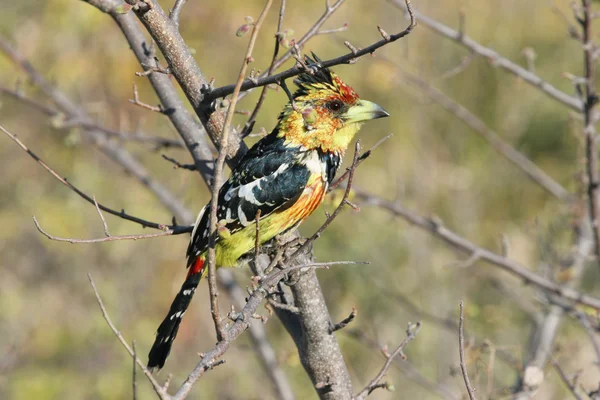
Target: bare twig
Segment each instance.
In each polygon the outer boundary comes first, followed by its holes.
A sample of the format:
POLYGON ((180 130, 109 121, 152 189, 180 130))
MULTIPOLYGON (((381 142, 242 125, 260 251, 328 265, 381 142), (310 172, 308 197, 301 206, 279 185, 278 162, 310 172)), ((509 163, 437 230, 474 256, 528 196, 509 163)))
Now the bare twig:
POLYGON ((326 220, 320 228, 296 250, 288 259, 292 259, 306 251, 310 246, 322 233, 339 214, 345 205, 349 204, 348 199, 351 191, 354 172, 359 163, 360 141, 358 140, 355 145, 354 157, 351 165, 348 170, 348 179, 345 191, 341 201, 332 214, 328 216, 326 220))
POLYGON ((440 77, 441 80, 445 80, 455 76, 463 72, 472 62, 475 58, 476 54, 472 52, 468 55, 463 57, 459 64, 443 73, 440 77))
MULTIPOLYGON (((318 35, 324 35, 337 33, 347 31, 348 29, 348 25, 346 22, 345 24, 338 28, 330 29, 326 29, 320 30, 315 34, 318 35)), ((381 32, 382 30, 379 26, 378 28, 380 31, 381 32)))
POLYGON ((187 0, 176 0, 172 10, 171 11, 169 15, 169 17, 173 22, 177 28, 179 28, 179 24, 180 14, 183 7, 187 0))
POLYGON ((10 96, 29 105, 47 115, 51 118, 52 127, 59 129, 64 129, 81 127, 86 130, 96 130, 100 131, 106 135, 124 141, 136 142, 146 144, 155 151, 161 148, 183 148, 181 141, 155 136, 150 136, 142 133, 134 132, 125 132, 118 130, 112 129, 101 124, 92 122, 88 120, 79 118, 69 118, 59 110, 34 99, 26 96, 20 91, 13 90, 0 85, 0 93, 10 96))
POLYGON ((49 239, 56 241, 67 242, 73 244, 89 244, 107 242, 125 240, 136 240, 154 238, 164 236, 170 236, 174 234, 172 230, 167 230, 167 231, 148 234, 120 235, 114 236, 110 235, 103 238, 89 239, 85 239, 65 238, 54 236, 43 230, 35 216, 33 216, 33 220, 37 230, 49 239))
POLYGON ((102 300, 93 280, 91 274, 88 273, 88 278, 92 287, 103 316, 109 327, 137 364, 142 370, 152 385, 154 390, 159 397, 164 400, 170 400, 171 398, 163 387, 158 383, 142 361, 137 357, 136 357, 134 352, 122 335, 112 322, 102 300))
POLYGON ((164 154, 163 153, 162 158, 174 164, 174 168, 179 168, 188 170, 192 171, 196 171, 197 169, 195 164, 183 164, 179 163, 176 159, 169 157, 164 154))
POLYGON ((260 208, 257 212, 255 220, 255 226, 256 224, 255 233, 255 237, 254 256, 254 260, 255 264, 257 262, 260 250, 260 222, 261 212, 260 208))
POLYGON ((481 259, 506 271, 522 279, 525 283, 534 285, 565 300, 586 305, 600 311, 600 299, 580 292, 572 288, 560 285, 533 272, 528 268, 510 259, 478 246, 443 226, 440 221, 418 215, 404 208, 400 204, 390 202, 368 193, 358 188, 354 188, 355 195, 362 200, 364 205, 368 205, 380 207, 402 218, 411 224, 427 231, 450 246, 468 254, 479 253, 481 259))
POLYGON ((565 373, 556 359, 552 359, 552 364, 556 370, 564 384, 565 384, 573 396, 576 400, 583 400, 583 398, 577 393, 576 384, 572 383, 565 373))
MULTIPOLYGON (((321 62, 311 68, 317 69, 327 68, 342 64, 347 64, 355 59, 368 54, 372 54, 378 49, 386 45, 404 37, 410 33, 416 25, 416 20, 411 5, 410 0, 404 0, 410 17, 410 23, 408 27, 402 31, 394 35, 390 35, 389 40, 385 38, 381 40, 354 52, 351 52, 339 57, 321 62)), ((289 69, 278 74, 253 80, 245 80, 241 87, 242 91, 279 82, 297 75, 305 71, 303 67, 297 65, 289 69)), ((205 97, 203 101, 206 103, 233 93, 236 85, 227 85, 210 91, 205 97)))
MULTIPOLYGON (((85 129, 87 133, 94 143, 102 152, 128 172, 147 188, 181 220, 193 219, 193 215, 188 215, 186 210, 178 199, 168 190, 158 182, 152 178, 144 166, 118 143, 106 139, 106 135, 101 131, 94 129, 85 129)), ((25 72, 33 84, 42 90, 65 115, 70 120, 84 121, 94 123, 86 111, 72 101, 63 93, 44 78, 27 59, 13 48, 6 39, 0 36, 0 49, 21 69, 25 72)), ((176 109, 177 113, 171 113, 169 117, 177 127, 181 128, 183 132, 188 132, 193 127, 197 127, 194 121, 190 120, 184 105, 178 97, 177 92, 173 89, 175 98, 162 99, 166 109, 176 109)), ((169 78, 161 74, 153 74, 149 77, 152 80, 159 76, 169 82, 169 78)), ((119 14, 118 19, 126 20, 130 19, 127 14, 119 14)), ((134 51, 140 50, 132 45, 134 51)), ((142 34, 141 42, 145 41, 142 34)))
MULTIPOLYGON (((463 106, 437 89, 432 86, 424 80, 402 69, 396 68, 403 80, 420 89, 425 95, 462 121, 480 136, 496 151, 520 169, 533 181, 545 190, 559 199, 566 201, 571 200, 573 196, 562 186, 555 180, 547 174, 527 157, 502 139, 500 135, 489 127, 479 118, 463 106)), ((381 57, 387 61, 392 62, 388 59, 381 57)))
POLYGON ((357 311, 356 307, 353 307, 351 312, 348 317, 344 318, 343 320, 336 324, 331 326, 330 333, 340 330, 344 328, 354 320, 357 315, 357 311))
POLYGON ((583 30, 584 68, 585 68, 584 113, 584 122, 585 126, 584 130, 586 147, 586 159, 587 189, 589 213, 594 239, 596 257, 600 264, 600 211, 598 203, 600 196, 600 175, 598 169, 598 152, 597 137, 594 124, 593 110, 598 101, 598 97, 594 86, 595 66, 595 61, 593 57, 593 50, 591 24, 591 0, 582 0, 583 18, 580 22, 583 30))
MULTIPOLYGON (((136 367, 137 354, 136 343, 134 339, 132 342, 132 348, 133 352, 132 359, 133 363, 132 370, 132 394, 133 400, 137 400, 138 396, 137 385, 137 365, 136 367)), ((165 390, 166 392, 166 387, 165 390)))
MULTIPOLYGON (((406 378, 416 383, 426 389, 438 395, 440 398, 454 400, 459 400, 461 396, 456 396, 447 385, 433 381, 424 375, 407 360, 396 357, 393 361, 393 365, 406 376, 406 378)), ((375 340, 369 337, 363 332, 357 329, 351 329, 349 330, 344 330, 343 332, 369 349, 377 351, 381 351, 381 345, 375 340)))
POLYGON ((383 366, 377 375, 370 381, 368 385, 359 392, 353 399, 356 400, 363 400, 371 394, 374 389, 381 388, 385 388, 389 386, 389 384, 380 384, 381 380, 387 372, 395 358, 399 356, 403 359, 407 357, 403 355, 403 351, 406 345, 415 338, 419 331, 421 326, 421 322, 417 322, 416 324, 408 323, 407 336, 391 354, 385 354, 386 360, 383 366))
MULTIPOLYGON (((478 55, 487 58, 492 65, 499 67, 519 77, 529 84, 538 88, 552 98, 566 105, 575 110, 580 112, 584 110, 584 105, 582 101, 563 92, 537 75, 518 65, 507 59, 496 52, 480 44, 466 35, 462 34, 460 31, 454 30, 432 18, 429 17, 418 11, 412 11, 417 19, 423 24, 442 36, 449 38, 472 51, 478 55)), ((395 5, 405 11, 408 10, 403 0, 389 0, 395 5)))
POLYGON ((470 400, 476 400, 476 395, 475 397, 474 390, 469 379, 468 372, 465 360, 464 349, 464 341, 463 326, 464 322, 463 307, 463 303, 461 300, 460 305, 459 328, 458 332, 459 334, 459 346, 460 366, 468 395, 470 400))
MULTIPOLYGON (((389 134, 381 139, 377 142, 370 148, 358 157, 356 166, 359 165, 371 155, 373 150, 374 150, 382 144, 393 136, 393 134, 389 134)), ((340 184, 350 173, 351 169, 349 168, 337 179, 329 186, 328 191, 331 191, 340 185, 340 184)))
POLYGON ((214 180, 210 205, 210 230, 208 254, 207 258, 208 266, 209 289, 211 304, 211 310, 217 334, 217 339, 220 341, 223 337, 223 330, 221 323, 218 306, 218 293, 216 285, 215 244, 216 239, 215 234, 217 227, 217 218, 218 196, 221 185, 221 177, 227 153, 226 148, 231 127, 231 123, 240 90, 246 71, 248 65, 252 58, 252 54, 258 33, 271 5, 273 0, 267 0, 262 12, 253 27, 248 46, 235 88, 231 102, 226 116, 221 138, 219 155, 216 162, 214 180))
POLYGON ((8 136, 15 142, 55 178, 64 185, 75 192, 81 197, 90 203, 96 206, 103 211, 121 218, 127 220, 137 223, 143 226, 162 230, 163 231, 171 231, 171 234, 179 234, 187 232, 191 232, 191 227, 160 224, 148 221, 126 214, 123 210, 119 212, 96 202, 95 199, 81 191, 57 173, 40 158, 34 153, 14 135, 1 126, 0 125, 0 130, 8 136))
POLYGON ((171 73, 169 69, 170 68, 165 68, 158 65, 158 61, 156 66, 144 64, 140 64, 146 69, 142 72, 136 72, 135 75, 139 77, 142 77, 147 76, 154 72, 170 75, 171 73))
POLYGON ((137 86, 134 82, 133 84, 133 94, 134 98, 133 99, 129 99, 129 102, 133 104, 149 110, 152 111, 160 113, 164 113, 164 110, 160 104, 157 106, 152 106, 143 102, 139 101, 139 96, 137 86))
POLYGON ((209 369, 217 362, 216 360, 224 354, 235 339, 247 329, 258 307, 269 292, 269 288, 277 284, 289 272, 305 268, 327 268, 332 265, 351 264, 361 264, 360 262, 346 261, 336 261, 338 262, 318 263, 292 266, 283 270, 277 271, 261 279, 259 287, 251 293, 242 311, 238 313, 237 318, 233 325, 223 332, 223 338, 218 342, 214 348, 204 354, 201 360, 189 375, 173 398, 173 400, 177 400, 186 398, 195 382, 209 369))
MULTIPOLYGON (((275 40, 274 51, 271 63, 266 73, 266 76, 270 76, 273 72, 275 68, 275 64, 279 51, 282 32, 283 19, 286 5, 286 0, 281 0, 277 29, 275 36, 275 40)), ((242 138, 250 134, 255 122, 257 116, 264 102, 267 93, 268 87, 264 86, 254 109, 252 112, 250 117, 246 123, 242 134, 242 138)))

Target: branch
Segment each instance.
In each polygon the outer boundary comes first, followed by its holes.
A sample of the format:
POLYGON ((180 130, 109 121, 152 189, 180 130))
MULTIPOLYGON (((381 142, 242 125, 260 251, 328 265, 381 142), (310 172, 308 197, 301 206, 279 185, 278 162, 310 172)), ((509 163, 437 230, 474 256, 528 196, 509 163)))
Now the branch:
POLYGON ((347 261, 336 261, 338 262, 318 263, 292 266, 286 269, 277 271, 261 279, 259 285, 250 295, 241 312, 236 315, 236 319, 233 325, 227 329, 223 331, 223 335, 214 348, 208 352, 204 353, 201 360, 183 383, 177 393, 173 396, 173 400, 178 400, 186 398, 195 382, 199 379, 209 366, 213 365, 227 350, 232 343, 248 328, 258 308, 269 292, 269 288, 273 287, 290 272, 307 268, 313 269, 318 268, 327 268, 332 265, 351 264, 357 264, 357 262, 347 261))
MULTIPOLYGON (((404 37, 410 33, 416 25, 416 20, 411 7, 410 0, 405 0, 407 9, 410 16, 410 23, 407 28, 397 34, 386 36, 381 40, 359 50, 351 52, 339 57, 321 62, 313 67, 316 71, 342 64, 349 64, 354 60, 368 54, 372 54, 378 49, 386 45, 404 37)), ((253 80, 248 79, 244 81, 241 87, 242 92, 258 87, 280 82, 305 72, 304 66, 297 65, 289 69, 278 74, 253 80)), ((209 103, 216 99, 221 98, 233 93, 236 85, 229 85, 214 89, 207 93, 202 102, 209 103)))
MULTIPOLYGON (((211 167, 214 161, 212 152, 206 138, 206 132, 201 124, 197 122, 189 112, 169 76, 159 72, 152 71, 147 77, 159 98, 164 110, 168 110, 167 116, 183 140, 195 163, 197 169, 201 174, 207 185, 212 179, 213 172, 211 167)), ((115 9, 122 3, 118 0, 83 0, 88 3, 111 16, 123 33, 130 47, 144 70, 148 70, 157 65, 154 48, 149 44, 132 13, 120 14, 115 9)), ((168 24, 173 24, 168 17, 164 16, 168 24)), ((169 64, 169 70, 173 71, 172 65, 169 64)), ((180 36, 177 29, 172 29, 180 36)), ((191 217, 186 220, 193 220, 192 215, 191 217)), ((193 59, 190 54, 189 59, 193 59)))
POLYGON ((383 352, 386 357, 386 360, 383 366, 377 375, 370 381, 368 385, 359 392, 352 400, 362 400, 367 398, 372 392, 378 388, 390 388, 389 383, 380 384, 381 380, 387 372, 395 358, 399 356, 403 359, 407 358, 403 353, 404 347, 412 340, 416 337, 421 327, 421 322, 414 324, 408 323, 407 336, 395 350, 391 354, 387 354, 386 348, 382 349, 383 352))
POLYGON ((314 242, 339 214, 345 205, 349 205, 355 208, 357 207, 348 201, 351 190, 355 170, 359 163, 360 141, 358 140, 355 145, 355 150, 353 160, 351 165, 348 169, 348 180, 342 200, 332 214, 328 216, 326 220, 321 227, 294 252, 288 259, 293 259, 297 256, 303 254, 310 246, 314 242))
POLYGON ((86 239, 64 238, 54 236, 45 231, 40 225, 35 216, 33 216, 33 220, 36 227, 38 231, 48 238, 55 241, 67 242, 73 244, 89 244, 125 240, 137 240, 150 238, 154 238, 164 236, 169 236, 174 234, 172 230, 157 233, 149 234, 145 234, 123 235, 114 236, 110 235, 103 238, 91 239, 86 239))
MULTIPOLYGON (((116 211, 96 202, 95 199, 86 194, 62 177, 45 163, 45 162, 34 153, 14 135, 7 131, 4 127, 0 126, 0 130, 8 136, 15 142, 57 180, 67 187, 72 190, 85 200, 92 204, 97 205, 98 208, 108 213, 139 224, 143 226, 162 230, 163 231, 171 231, 171 234, 179 234, 187 232, 191 232, 192 227, 161 224, 156 223, 145 220, 126 214, 124 210, 116 211)), ((38 224, 38 229, 47 236, 53 238, 40 229, 38 224)), ((157 236, 162 236, 162 234, 158 234, 157 236)))
POLYGON ((101 131, 108 136, 118 138, 119 140, 137 142, 151 145, 154 151, 163 148, 183 148, 181 141, 155 136, 149 136, 143 133, 125 132, 109 128, 103 125, 85 120, 71 119, 66 120, 64 114, 57 109, 42 103, 34 99, 27 97, 21 92, 0 86, 0 92, 12 97, 29 105, 47 115, 57 119, 50 119, 54 128, 61 129, 80 127, 86 130, 97 130, 101 131))
POLYGON ((522 279, 524 283, 533 285, 566 300, 585 305, 600 311, 600 299, 582 293, 571 288, 560 285, 537 274, 517 262, 480 247, 443 226, 440 221, 420 216, 404 208, 399 204, 387 201, 356 188, 354 192, 357 198, 362 199, 365 205, 375 206, 386 210, 415 226, 427 231, 450 246, 468 254, 478 253, 482 260, 498 267, 505 271, 522 279))
MULTIPOLYGON (((171 192, 158 182, 154 180, 144 166, 135 159, 129 152, 113 141, 106 140, 106 136, 101 130, 87 129, 87 133, 97 147, 107 156, 122 167, 130 174, 155 194, 163 204, 167 204, 169 208, 178 219, 183 220, 192 219, 185 208, 177 198, 173 196, 171 192)), ((0 36, 0 49, 20 68, 25 71, 32 83, 43 91, 66 116, 70 120, 85 121, 93 124, 93 121, 86 111, 73 102, 63 93, 52 85, 34 68, 32 64, 8 44, 6 40, 0 36)))
MULTIPOLYGON (((580 112, 584 111, 584 105, 582 101, 561 91, 535 74, 505 58, 496 52, 480 44, 467 36, 462 32, 454 30, 443 24, 417 11, 413 11, 414 15, 419 19, 419 21, 440 35, 448 38, 463 46, 478 55, 487 58, 493 66, 497 66, 514 75, 519 77, 531 85, 538 88, 552 98, 560 102, 574 110, 580 112)), ((408 10, 403 1, 399 0, 388 0, 392 3, 404 11, 408 10)))
POLYGON ((170 400, 171 398, 166 391, 155 379, 144 363, 137 357, 132 349, 119 331, 112 322, 105 307, 96 287, 91 275, 88 272, 88 277, 104 319, 112 331, 131 356, 142 370, 147 378, 151 383, 154 390, 161 400, 170 400))
MULTIPOLYGON (((396 357, 393 361, 393 365, 410 380, 428 390, 438 395, 440 398, 454 400, 459 400, 459 397, 454 394, 447 385, 433 381, 422 374, 422 373, 406 360, 396 357)), ((352 338, 368 348, 373 349, 377 351, 381 351, 381 346, 374 340, 356 329, 343 331, 352 338)))
POLYGON ((179 20, 181 11, 183 7, 187 0, 176 0, 172 10, 171 11, 169 15, 169 17, 173 22, 178 29, 179 27, 179 20))
MULTIPOLYGON (((526 156, 504 141, 496 132, 491 129, 478 117, 460 104, 429 84, 424 80, 402 69, 397 68, 404 80, 420 89, 426 96, 437 103, 449 112, 458 118, 480 136, 496 151, 516 166, 522 171, 533 181, 549 193, 561 200, 566 201, 572 200, 573 195, 541 169, 526 156)), ((391 62, 388 58, 386 61, 391 62)))
POLYGON ((221 145, 215 168, 214 182, 212 188, 212 196, 210 204, 210 229, 209 244, 207 256, 208 270, 209 288, 211 304, 211 310, 218 340, 222 339, 222 329, 217 298, 218 294, 216 283, 216 262, 215 247, 217 227, 217 215, 219 191, 222 184, 222 176, 225 160, 227 153, 225 150, 227 145, 233 117, 238 98, 240 87, 246 72, 247 67, 252 58, 252 54, 258 33, 272 3, 272 0, 267 0, 262 12, 253 27, 253 29, 235 89, 226 117, 225 122, 221 136, 221 145))
POLYGON ((356 307, 353 307, 351 312, 348 317, 347 317, 338 323, 335 323, 337 324, 331 326, 330 333, 331 333, 335 332, 344 328, 349 324, 355 319, 357 315, 357 311, 356 307))
POLYGON ((552 364, 556 370, 564 384, 566 385, 570 392, 576 400, 583 400, 583 398, 577 393, 576 384, 571 382, 561 367, 557 360, 553 359, 551 360, 552 364))
POLYGON ((596 93, 594 85, 595 69, 595 62, 593 54, 593 49, 591 25, 591 0, 582 0, 583 18, 580 22, 583 30, 583 40, 585 79, 584 104, 584 129, 586 149, 586 158, 587 188, 589 217, 591 222, 595 245, 595 254, 600 264, 600 211, 598 203, 600 196, 600 175, 598 169, 598 150, 597 137, 594 124, 593 110, 598 101, 598 97, 596 93))
MULTIPOLYGON (((285 12, 286 0, 281 0, 277 29, 275 36, 274 52, 271 63, 266 73, 266 76, 270 76, 273 72, 279 51, 282 34, 283 17, 285 12)), ((252 112, 250 117, 246 123, 242 135, 242 139, 249 134, 250 134, 255 122, 257 116, 265 100, 268 87, 264 86, 254 109, 252 112)))
POLYGON ((474 390, 469 379, 468 372, 465 361, 464 350, 464 341, 463 326, 464 322, 463 309, 463 303, 461 300, 460 305, 459 328, 459 346, 460 366, 462 374, 464 380, 468 395, 470 400, 476 400, 476 395, 475 397, 474 390))

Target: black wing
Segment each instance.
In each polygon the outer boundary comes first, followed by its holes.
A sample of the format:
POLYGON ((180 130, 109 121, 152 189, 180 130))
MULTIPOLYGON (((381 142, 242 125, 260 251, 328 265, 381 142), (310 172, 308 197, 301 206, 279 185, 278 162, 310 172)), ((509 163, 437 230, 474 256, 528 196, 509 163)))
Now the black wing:
MULTIPOLYGON (((275 211, 284 209, 292 205, 304 190, 310 175, 310 170, 298 161, 298 148, 289 148, 284 145, 284 139, 276 137, 277 132, 273 133, 259 141, 242 159, 233 171, 228 181, 220 188, 217 215, 217 221, 225 221, 225 227, 232 234, 255 222, 259 210, 263 219, 275 211)), ((193 232, 191 241, 187 251, 188 263, 207 249, 208 245, 209 223, 210 213, 207 205, 201 214, 193 232)))

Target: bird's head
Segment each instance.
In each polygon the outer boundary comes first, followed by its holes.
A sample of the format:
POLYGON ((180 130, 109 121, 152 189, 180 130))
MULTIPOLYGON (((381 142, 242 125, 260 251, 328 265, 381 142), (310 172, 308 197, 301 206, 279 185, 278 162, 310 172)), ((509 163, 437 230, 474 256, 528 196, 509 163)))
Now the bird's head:
MULTIPOLYGON (((369 120, 384 117, 389 115, 383 108, 372 102, 361 100, 353 88, 344 83, 335 73, 326 68, 322 68, 313 74, 307 72, 299 75, 294 81, 298 86, 298 90, 294 94, 294 107, 290 102, 285 107, 279 118, 279 135, 284 136, 288 145, 301 146, 307 149, 321 149, 322 151, 343 154, 363 123, 369 120)), ((308 67, 318 64, 321 60, 313 54, 314 60, 305 55, 305 62, 308 67)))

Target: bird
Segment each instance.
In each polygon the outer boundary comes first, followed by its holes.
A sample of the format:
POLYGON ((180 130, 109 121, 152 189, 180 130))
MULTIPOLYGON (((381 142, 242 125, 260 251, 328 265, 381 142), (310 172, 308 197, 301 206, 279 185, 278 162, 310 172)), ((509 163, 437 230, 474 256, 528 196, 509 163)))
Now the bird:
MULTIPOLYGON (((256 220, 259 225, 259 243, 264 243, 300 224, 320 205, 341 164, 343 155, 364 122, 390 115, 381 106, 360 98, 354 89, 345 83, 331 69, 320 67, 321 60, 314 54, 303 57, 306 69, 293 80, 298 88, 280 113, 277 124, 271 133, 261 139, 243 156, 219 191, 217 205, 217 233, 215 237, 215 259, 217 267, 236 267, 240 258, 254 248, 256 240, 256 220)), ((210 228, 209 205, 200 211, 192 232, 186 255, 188 272, 185 281, 171 305, 167 315, 158 328, 155 341, 149 353, 148 370, 162 369, 169 354, 183 317, 200 282, 208 270, 206 260, 209 243, 210 228)))

